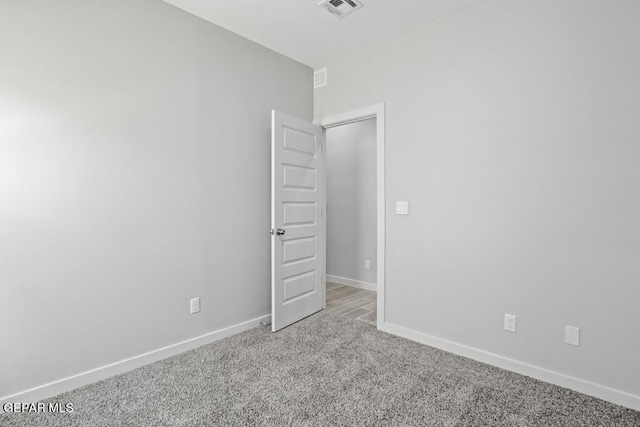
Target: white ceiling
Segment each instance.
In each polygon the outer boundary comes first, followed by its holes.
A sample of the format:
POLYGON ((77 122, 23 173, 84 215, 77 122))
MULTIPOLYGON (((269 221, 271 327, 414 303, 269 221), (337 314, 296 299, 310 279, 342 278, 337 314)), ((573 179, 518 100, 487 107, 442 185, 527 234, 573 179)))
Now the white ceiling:
POLYGON ((340 20, 318 6, 319 0, 164 0, 164 1, 314 68, 318 68, 331 62, 419 25, 452 13, 481 0, 362 0, 365 7, 340 20))

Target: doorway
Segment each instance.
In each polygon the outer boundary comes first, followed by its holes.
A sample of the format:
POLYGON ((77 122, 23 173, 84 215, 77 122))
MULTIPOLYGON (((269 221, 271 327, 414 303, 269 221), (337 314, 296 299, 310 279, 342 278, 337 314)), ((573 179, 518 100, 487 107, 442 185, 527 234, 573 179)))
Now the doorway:
MULTIPOLYGON (((340 133, 349 133, 347 126, 354 125, 358 127, 351 130, 357 134, 367 134, 367 127, 370 127, 368 142, 370 151, 368 155, 376 161, 363 166, 375 168, 375 172, 367 171, 365 179, 375 190, 369 189, 376 194, 367 196, 365 200, 361 200, 361 207, 374 205, 375 213, 371 212, 361 225, 350 225, 358 228, 358 232, 349 234, 359 236, 354 243, 362 248, 351 252, 350 262, 353 270, 345 270, 345 265, 340 266, 340 261, 335 259, 334 254, 327 253, 327 310, 370 322, 379 329, 384 325, 385 317, 385 196, 385 166, 384 159, 385 132, 384 103, 327 117, 316 122, 324 128, 327 139, 327 152, 328 160, 333 155, 328 151, 332 149, 333 128, 340 133), (346 272, 356 278, 340 276, 340 271, 346 272), (368 229, 375 237, 366 235, 368 229), (374 229, 369 221, 374 221, 374 229)), ((343 224, 335 224, 329 216, 337 203, 331 194, 327 194, 327 226, 333 228, 327 230, 327 237, 333 241, 328 243, 327 251, 331 251, 330 246, 335 244, 335 236, 348 228, 343 224)), ((329 186, 335 177, 327 177, 329 186)), ((348 171, 342 179, 348 179, 350 175, 348 171)), ((345 209, 353 208, 353 203, 345 209)))
POLYGON ((377 190, 376 185, 376 118, 374 117, 325 129, 326 147, 326 198, 327 226, 326 253, 326 309, 330 313, 351 318, 375 326, 377 320, 376 287, 377 238, 376 209, 377 190))
MULTIPOLYGON (((271 242, 271 265, 272 305, 271 330, 275 332, 304 318, 326 307, 326 218, 325 211, 326 199, 325 182, 326 175, 325 134, 328 129, 369 119, 375 118, 375 169, 376 241, 375 254, 370 256, 371 269, 375 269, 375 304, 368 304, 376 313, 368 318, 380 329, 384 327, 385 317, 385 240, 384 103, 325 118, 314 124, 274 110, 272 116, 271 242)), ((332 284, 334 297, 341 288, 342 284, 332 284)))

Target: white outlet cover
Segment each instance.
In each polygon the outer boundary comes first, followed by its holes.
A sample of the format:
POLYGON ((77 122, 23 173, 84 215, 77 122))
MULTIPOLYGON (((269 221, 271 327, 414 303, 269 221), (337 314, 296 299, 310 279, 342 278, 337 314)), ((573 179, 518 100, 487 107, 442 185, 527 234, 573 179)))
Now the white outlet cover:
POLYGON ((511 332, 516 332, 516 323, 517 317, 514 315, 509 314, 505 314, 504 319, 504 329, 511 332))
POLYGON ((401 215, 408 215, 408 201, 396 201, 396 214, 401 215))
POLYGON ((370 260, 366 260, 365 263, 365 268, 366 270, 370 270, 371 268, 371 262, 370 260))
POLYGON ((565 342, 570 345, 579 346, 580 338, 580 329, 577 327, 565 325, 565 342))

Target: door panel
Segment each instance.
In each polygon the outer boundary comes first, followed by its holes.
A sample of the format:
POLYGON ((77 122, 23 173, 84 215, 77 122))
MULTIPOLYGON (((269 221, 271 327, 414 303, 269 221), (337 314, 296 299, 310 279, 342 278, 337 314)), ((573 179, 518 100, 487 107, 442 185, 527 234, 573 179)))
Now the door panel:
POLYGON ((283 188, 292 189, 316 191, 317 177, 316 178, 317 171, 313 168, 308 168, 285 164, 283 167, 284 177, 283 188))
POLYGON ((288 278, 283 281, 284 285, 284 295, 283 300, 284 304, 290 303, 293 299, 313 293, 316 289, 317 278, 316 275, 316 271, 311 271, 288 278))
POLYGON ((312 202, 302 203, 283 202, 283 226, 292 225, 313 225, 316 221, 316 217, 317 203, 312 202))
POLYGON ((272 118, 272 328, 274 332, 300 320, 324 308, 326 304, 325 279, 326 221, 324 217, 325 202, 325 168, 324 135, 321 127, 273 110, 272 118))
POLYGON ((309 260, 317 256, 317 252, 316 248, 317 244, 317 237, 308 237, 310 238, 305 238, 286 241, 283 246, 283 266, 294 262, 309 260))

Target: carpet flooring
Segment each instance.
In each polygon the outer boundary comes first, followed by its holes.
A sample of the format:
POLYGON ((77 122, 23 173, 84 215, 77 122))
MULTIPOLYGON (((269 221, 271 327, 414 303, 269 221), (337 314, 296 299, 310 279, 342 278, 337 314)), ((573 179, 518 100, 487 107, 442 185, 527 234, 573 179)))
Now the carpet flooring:
POLYGON ((75 412, 52 414, 35 413, 0 415, 0 425, 7 426, 325 426, 640 426, 640 413, 565 389, 493 367, 381 332, 367 324, 347 317, 319 313, 274 334, 265 328, 258 328, 132 371, 55 397, 45 402, 73 403, 75 412))

